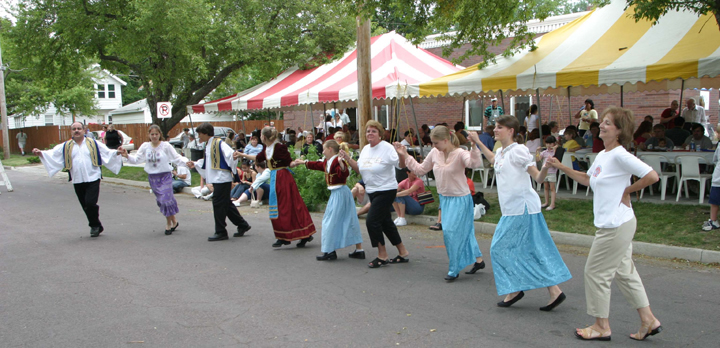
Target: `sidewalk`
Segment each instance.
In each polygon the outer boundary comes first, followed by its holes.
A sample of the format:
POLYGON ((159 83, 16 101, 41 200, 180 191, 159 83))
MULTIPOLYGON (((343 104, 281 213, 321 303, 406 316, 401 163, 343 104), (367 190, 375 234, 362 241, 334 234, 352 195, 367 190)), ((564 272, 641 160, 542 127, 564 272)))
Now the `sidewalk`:
MULTIPOLYGON (((681 247, 641 242, 633 242, 633 254, 669 259, 681 259, 695 262, 708 263, 720 263, 720 252, 695 248, 681 247)), ((558 244, 585 247, 590 247, 594 237, 592 236, 565 232, 551 231, 552 239, 558 244)), ((149 183, 115 178, 104 178, 103 181, 111 184, 131 186, 143 189, 149 189, 149 183)), ((416 216, 405 215, 408 223, 426 226, 432 226, 438 217, 422 215, 416 216)), ((48 176, 42 164, 34 166, 10 167, 8 169, 39 176, 48 176)), ((497 224, 475 221, 475 232, 490 235, 494 233, 497 224)), ((568 198, 585 198, 584 189, 581 191, 578 187, 578 195, 572 195, 572 191, 565 193, 568 198)), ((645 195, 643 200, 660 202, 658 192, 655 196, 645 195)), ((482 189, 482 183, 476 183, 476 187, 482 192, 497 192, 496 188, 482 189)), ((689 200, 681 198, 681 203, 688 204, 697 204, 697 197, 689 200)), ((678 204, 668 195, 665 202, 678 204)), ((55 179, 66 181, 68 179, 56 174, 55 179)), ((183 193, 191 194, 190 187, 183 188, 183 193)), ((265 204, 260 209, 268 209, 265 204)), ((592 195, 588 195, 587 199, 592 199, 592 195)))

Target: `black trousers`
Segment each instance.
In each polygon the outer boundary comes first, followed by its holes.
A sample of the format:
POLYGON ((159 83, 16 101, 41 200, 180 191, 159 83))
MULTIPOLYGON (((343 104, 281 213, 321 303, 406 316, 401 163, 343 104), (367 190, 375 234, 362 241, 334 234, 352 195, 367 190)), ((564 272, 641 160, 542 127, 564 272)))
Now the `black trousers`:
POLYGON ((370 199, 371 205, 366 218, 366 225, 371 242, 372 247, 377 247, 379 244, 384 246, 385 242, 383 234, 388 238, 392 245, 397 245, 403 242, 398 232, 397 227, 392 220, 391 213, 392 204, 396 198, 397 190, 389 190, 387 191, 380 191, 368 194, 370 199))
POLYGON ((102 225, 99 219, 99 207, 97 204, 99 197, 100 181, 99 179, 93 182, 74 184, 75 192, 79 201, 88 220, 90 227, 101 227, 102 225))
POLYGON ((213 184, 213 208, 215 224, 215 233, 227 235, 226 225, 226 217, 229 218, 232 223, 238 227, 249 227, 249 225, 232 203, 230 199, 231 186, 231 182, 225 183, 217 183, 213 184))

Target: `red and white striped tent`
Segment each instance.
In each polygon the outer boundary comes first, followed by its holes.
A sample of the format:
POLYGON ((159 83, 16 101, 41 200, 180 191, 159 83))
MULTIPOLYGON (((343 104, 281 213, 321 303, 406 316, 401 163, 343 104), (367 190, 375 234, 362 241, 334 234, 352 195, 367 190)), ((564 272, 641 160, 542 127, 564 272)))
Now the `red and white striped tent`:
MULTIPOLYGON (((272 80, 231 96, 202 104, 187 106, 190 113, 200 113, 249 110, 288 107, 307 104, 340 102, 357 100, 357 71, 356 50, 352 50, 336 61, 308 70, 301 70, 296 67, 287 70, 272 80)), ((463 68, 458 67, 446 60, 413 45, 402 36, 394 32, 371 38, 372 94, 373 99, 381 99, 407 96, 407 84, 419 83, 459 71, 463 68)))

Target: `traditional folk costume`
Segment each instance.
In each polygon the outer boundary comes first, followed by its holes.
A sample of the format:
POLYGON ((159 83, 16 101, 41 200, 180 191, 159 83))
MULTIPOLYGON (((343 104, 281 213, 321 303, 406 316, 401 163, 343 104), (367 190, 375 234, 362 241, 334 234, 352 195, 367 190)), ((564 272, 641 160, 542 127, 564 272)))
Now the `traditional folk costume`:
POLYGON ((207 240, 214 241, 227 239, 228 234, 226 228, 226 216, 237 228, 237 232, 234 236, 242 236, 246 231, 250 229, 249 225, 231 202, 230 197, 231 187, 233 176, 237 169, 237 160, 233 158, 233 149, 228 145, 219 137, 215 137, 210 139, 208 144, 205 149, 205 157, 196 162, 195 168, 208 184, 213 184, 214 189, 212 199, 215 224, 215 234, 207 240))
POLYGON ((309 238, 314 234, 316 230, 306 206, 300 195, 295 181, 288 167, 292 161, 286 145, 276 142, 266 147, 256 157, 256 162, 266 161, 267 169, 271 170, 269 184, 270 190, 269 201, 270 217, 276 239, 287 242, 309 238))
POLYGON ((498 184, 498 195, 502 216, 497 226, 491 245, 491 258, 498 296, 517 292, 557 285, 568 280, 572 277, 553 241, 541 210, 541 201, 532 183, 526 168, 536 165, 534 157, 524 145, 513 143, 507 147, 496 150, 494 166, 498 184))
POLYGON ((117 175, 122 167, 122 160, 116 150, 112 150, 103 144, 84 136, 80 144, 70 140, 56 146, 51 150, 42 151, 40 158, 50 177, 62 170, 67 170, 74 185, 75 192, 91 227, 91 236, 95 237, 104 230, 99 218, 99 208, 97 204, 99 196, 100 181, 102 174, 100 166, 103 165, 117 175))
POLYGON ((421 165, 412 156, 407 156, 405 163, 408 168, 419 177, 432 170, 436 178, 440 200, 444 240, 449 260, 448 276, 457 277, 460 271, 467 266, 475 263, 477 258, 482 256, 479 246, 475 237, 473 201, 464 171, 468 168, 476 168, 482 164, 482 156, 477 147, 473 146, 471 152, 457 148, 445 156, 444 152, 433 148, 421 165))
POLYGON ((171 163, 181 167, 185 167, 187 159, 180 156, 168 142, 161 142, 157 147, 153 147, 151 142, 145 142, 140 147, 135 155, 128 155, 128 163, 134 164, 145 163, 144 169, 148 174, 149 183, 152 190, 156 197, 157 204, 163 216, 167 217, 176 215, 179 211, 176 199, 174 198, 173 189, 172 168, 171 163))
POLYGON ((327 253, 353 245, 357 244, 362 242, 359 221, 357 217, 354 200, 351 192, 345 183, 349 174, 349 165, 345 161, 343 170, 340 165, 340 160, 336 154, 328 160, 307 162, 305 164, 308 169, 321 171, 325 172, 325 177, 328 188, 331 192, 322 222, 321 251, 327 253))

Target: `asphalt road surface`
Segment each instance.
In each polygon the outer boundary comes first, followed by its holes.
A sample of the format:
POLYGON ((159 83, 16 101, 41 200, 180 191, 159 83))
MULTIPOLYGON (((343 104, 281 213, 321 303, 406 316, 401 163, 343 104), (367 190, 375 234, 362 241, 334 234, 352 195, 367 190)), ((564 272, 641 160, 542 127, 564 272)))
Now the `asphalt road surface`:
MULTIPOLYGON (((462 274, 456 282, 446 284, 447 258, 441 234, 420 226, 401 227, 401 235, 411 254, 409 263, 370 270, 365 264, 375 257, 361 220, 368 260, 347 259, 350 248, 340 251, 338 261, 318 262, 314 256, 320 254, 320 234, 304 249, 288 246, 272 249, 274 240, 266 209, 240 209, 253 228, 244 237, 210 243, 205 239, 213 233, 212 203, 178 194, 180 227, 172 236, 164 236, 164 221, 149 190, 105 183, 101 184, 100 216, 106 231, 93 239, 72 188, 62 173, 53 178, 9 170, 15 192, 0 191, 0 347, 222 347, 226 346, 271 347, 575 347, 593 344, 576 340, 573 329, 594 322, 586 313, 582 275, 587 249, 559 246, 574 279, 560 285, 569 299, 549 314, 537 309, 549 300, 545 289, 526 292, 526 297, 509 309, 498 308, 491 266, 471 276, 462 274)), ((639 318, 614 285, 611 313, 612 341, 601 346, 660 347, 717 347, 720 333, 720 273, 717 268, 663 260, 641 259, 635 261, 648 291, 653 310, 666 330, 642 343, 626 337, 639 328, 639 318)), ((479 245, 489 262, 490 238, 478 235, 479 245)), ((319 231, 322 215, 312 214, 319 231)), ((389 248, 392 257, 397 250, 389 248)))

